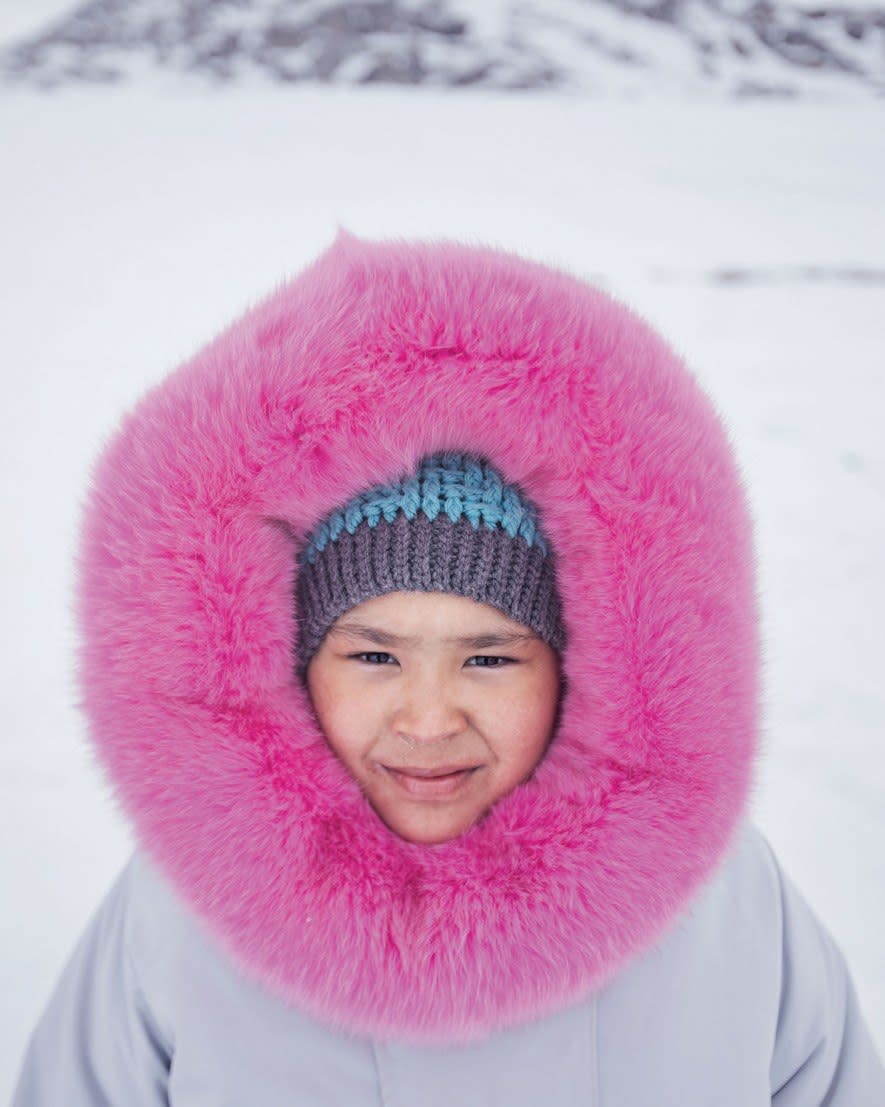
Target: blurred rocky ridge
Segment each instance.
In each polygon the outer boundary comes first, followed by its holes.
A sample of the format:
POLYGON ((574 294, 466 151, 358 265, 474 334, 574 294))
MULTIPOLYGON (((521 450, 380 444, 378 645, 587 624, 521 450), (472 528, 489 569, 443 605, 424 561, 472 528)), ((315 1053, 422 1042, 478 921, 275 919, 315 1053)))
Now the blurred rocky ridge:
POLYGON ((792 96, 847 91, 885 95, 885 6, 846 6, 835 1, 801 5, 769 0, 323 0, 89 0, 34 34, 0 50, 0 77, 7 83, 50 88, 73 83, 109 84, 170 72, 217 84, 254 79, 296 83, 387 84, 517 89, 559 88, 638 96, 662 90, 718 91, 730 96, 792 96))

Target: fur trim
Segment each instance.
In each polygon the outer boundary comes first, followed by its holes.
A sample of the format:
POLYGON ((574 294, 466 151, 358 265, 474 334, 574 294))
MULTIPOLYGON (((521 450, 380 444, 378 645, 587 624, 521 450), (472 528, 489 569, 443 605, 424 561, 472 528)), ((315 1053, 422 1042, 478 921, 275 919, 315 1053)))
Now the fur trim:
POLYGON ((636 313, 575 277, 500 250, 445 242, 366 242, 342 230, 330 248, 147 394, 124 420, 96 463, 83 515, 77 584, 80 691, 96 753, 141 846, 239 966, 279 996, 340 1029, 384 1039, 462 1043, 574 1003, 601 986, 672 927, 726 854, 747 804, 756 753, 758 653, 752 536, 741 482, 721 420, 682 362, 636 313), (431 849, 403 841, 386 828, 327 746, 293 670, 295 549, 322 514, 369 483, 392 479, 432 450, 478 449, 532 497, 553 543, 569 641, 563 664, 568 684, 556 739, 535 773, 461 838, 431 849))

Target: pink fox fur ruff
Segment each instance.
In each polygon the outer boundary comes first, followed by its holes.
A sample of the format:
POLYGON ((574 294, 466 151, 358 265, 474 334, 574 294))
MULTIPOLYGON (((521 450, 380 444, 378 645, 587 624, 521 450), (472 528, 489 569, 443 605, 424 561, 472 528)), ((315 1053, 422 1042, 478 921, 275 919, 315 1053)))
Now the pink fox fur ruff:
POLYGON ((84 502, 77 564, 78 678, 93 749, 138 843, 241 971, 287 1002, 340 1029, 385 1040, 463 1043, 575 1003, 603 985, 674 926, 725 856, 747 807, 757 754, 759 655, 752 528, 739 473, 720 417, 681 360, 638 314, 578 277, 498 249, 450 242, 364 241, 341 229, 333 245, 145 395, 100 452, 84 502), (480 451, 535 501, 554 550, 569 642, 563 662, 567 686, 555 741, 536 772, 459 839, 432 848, 409 843, 388 831, 324 741, 303 688, 294 677, 296 549, 320 516, 362 488, 409 472, 426 452, 452 448, 480 451))

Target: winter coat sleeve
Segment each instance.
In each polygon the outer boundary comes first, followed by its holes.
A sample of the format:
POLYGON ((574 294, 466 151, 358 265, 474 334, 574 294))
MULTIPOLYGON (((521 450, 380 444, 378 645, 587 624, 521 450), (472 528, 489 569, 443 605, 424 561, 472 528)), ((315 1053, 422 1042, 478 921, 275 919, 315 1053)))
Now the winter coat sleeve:
POLYGON ((780 887, 780 915, 782 944, 780 997, 775 1044, 770 1069, 772 1107, 878 1107, 885 1104, 885 1071, 877 1054, 862 1013, 843 953, 779 864, 768 842, 780 887))
POLYGON ((12 1107, 152 1107, 168 1103, 166 1089, 172 1051, 154 1021, 141 992, 128 942, 127 907, 132 865, 131 859, 109 890, 80 937, 30 1038, 13 1097, 12 1107))

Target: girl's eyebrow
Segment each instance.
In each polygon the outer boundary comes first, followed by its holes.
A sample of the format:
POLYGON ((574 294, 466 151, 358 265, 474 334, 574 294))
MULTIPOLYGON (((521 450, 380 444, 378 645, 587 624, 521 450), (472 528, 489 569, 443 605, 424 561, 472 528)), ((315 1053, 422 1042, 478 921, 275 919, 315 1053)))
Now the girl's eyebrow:
MULTIPOLYGON (((419 645, 422 641, 421 636, 400 636, 364 623, 347 621, 334 626, 329 633, 364 638, 378 645, 391 646, 410 646, 419 645)), ((501 631, 472 636, 454 636, 442 640, 446 643, 473 648, 484 648, 516 645, 533 640, 538 636, 531 632, 511 632, 501 631)))

